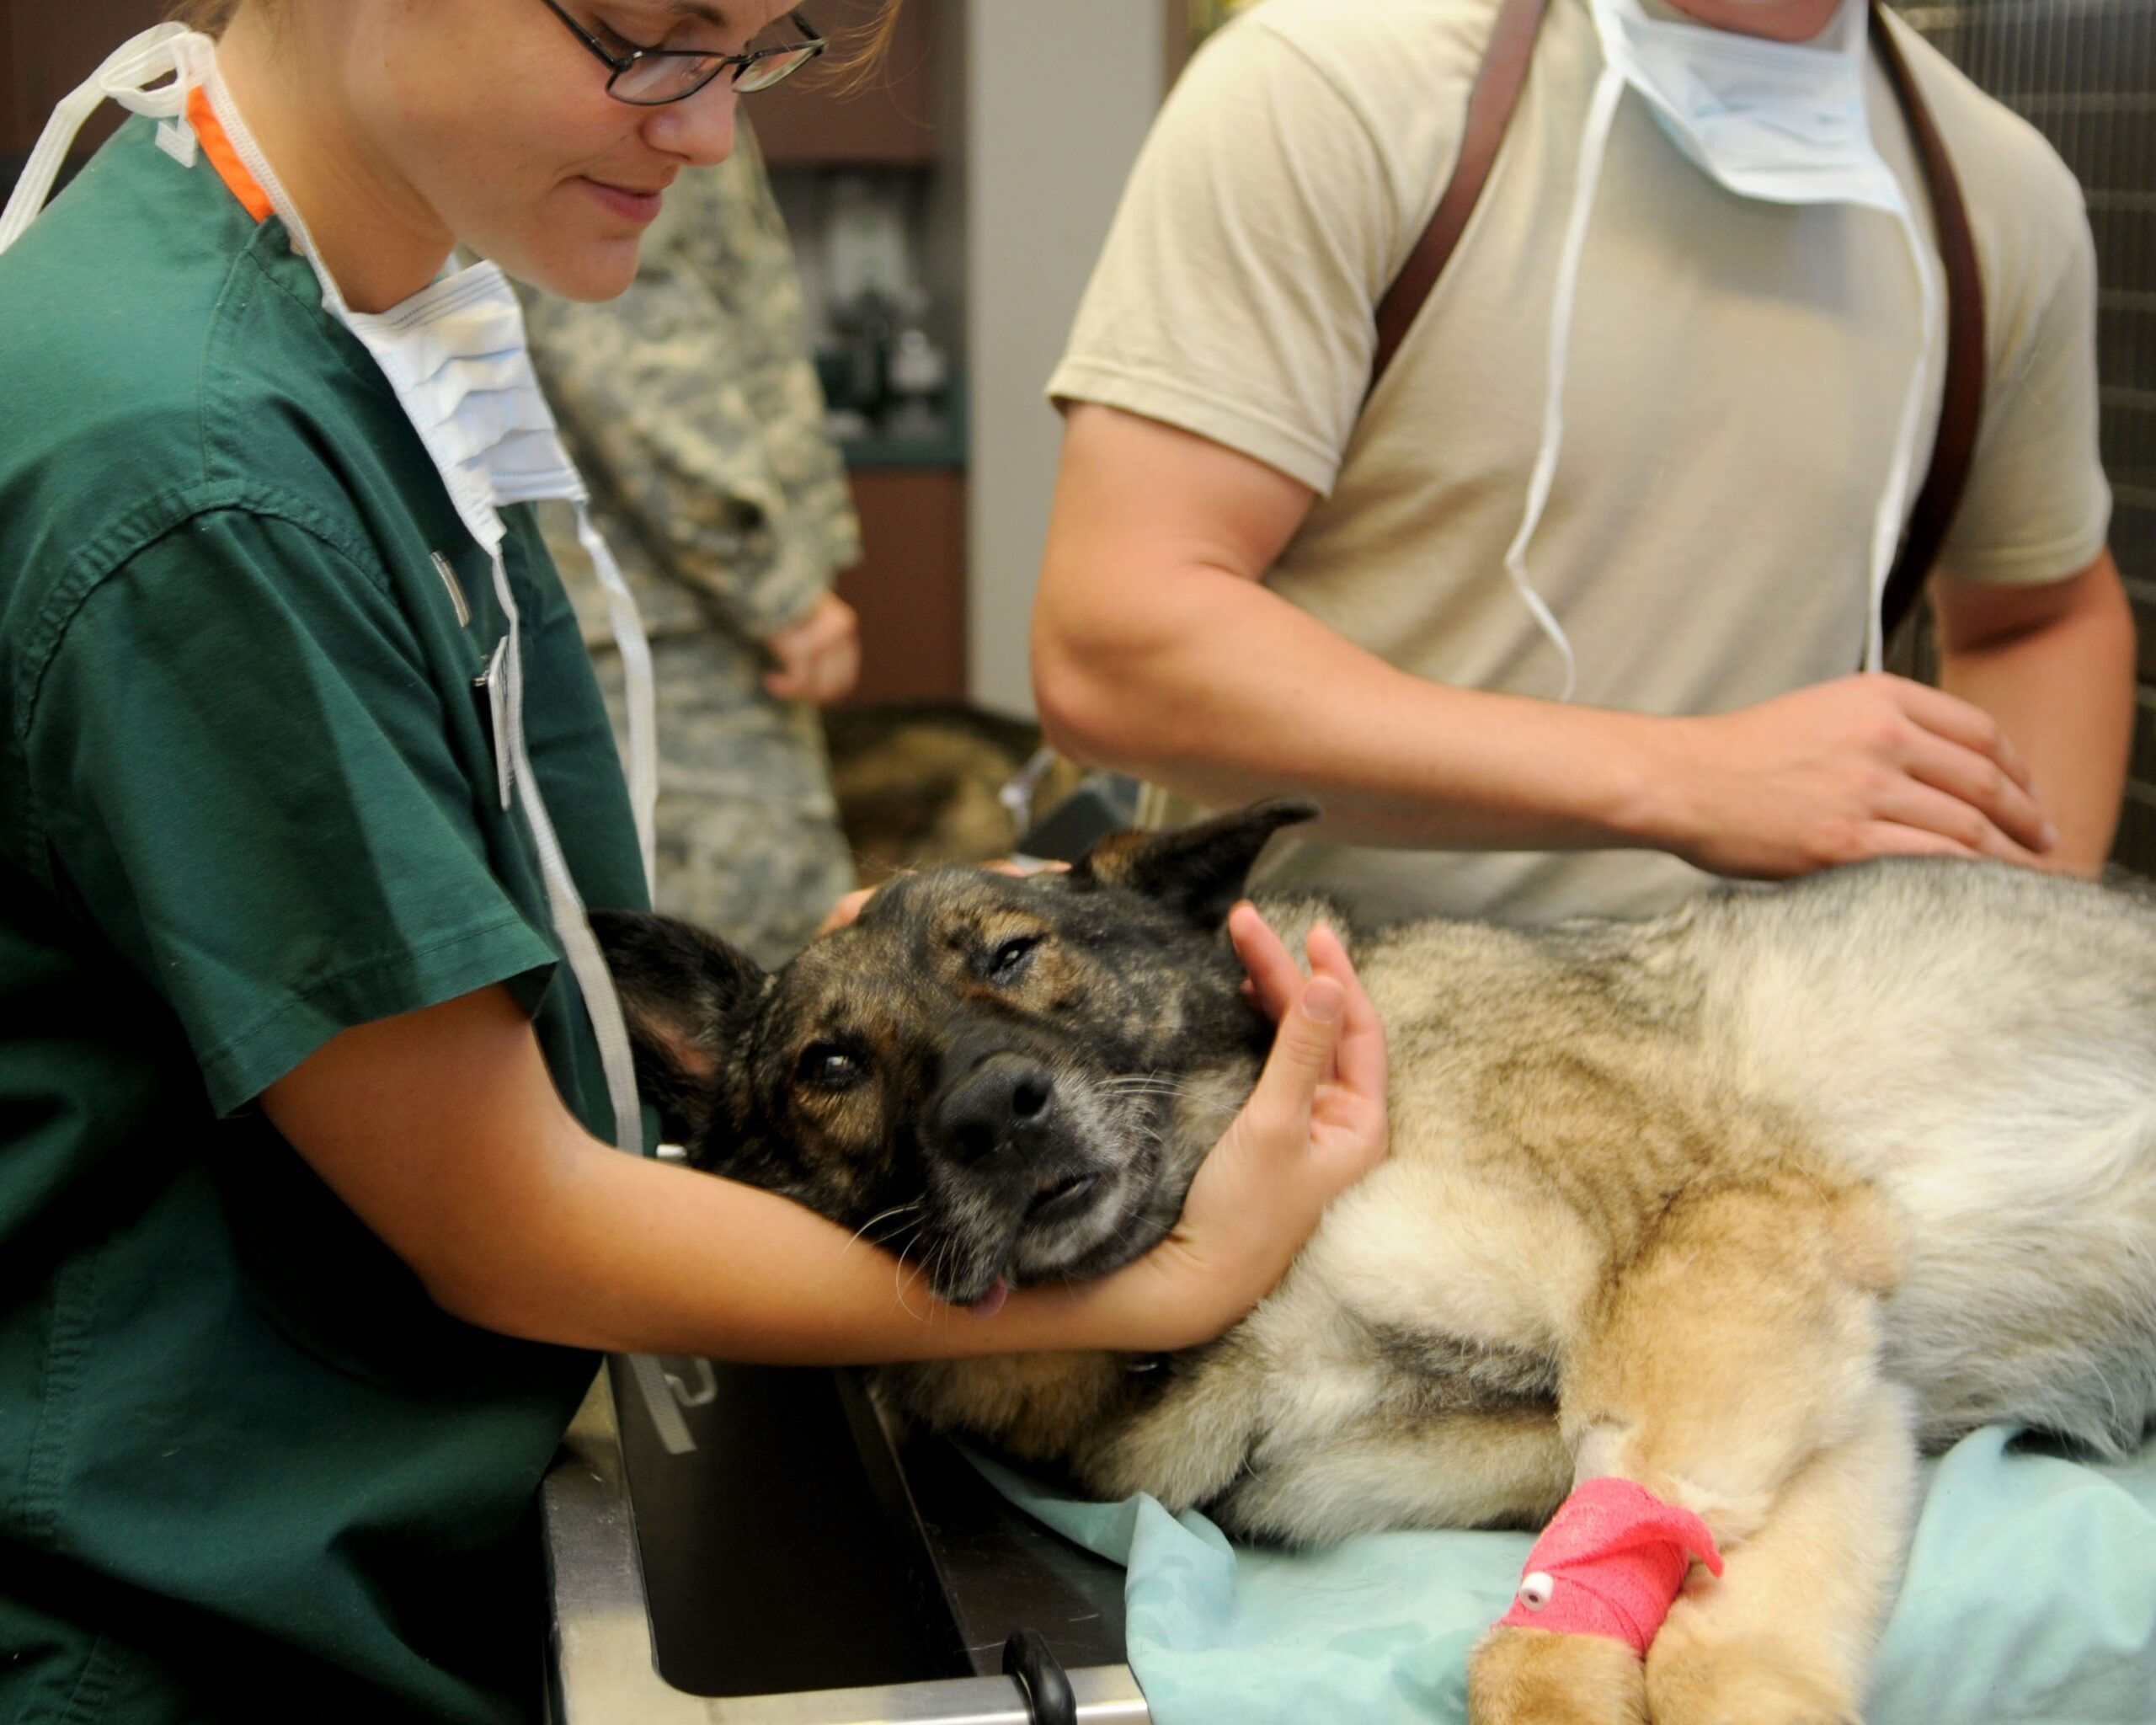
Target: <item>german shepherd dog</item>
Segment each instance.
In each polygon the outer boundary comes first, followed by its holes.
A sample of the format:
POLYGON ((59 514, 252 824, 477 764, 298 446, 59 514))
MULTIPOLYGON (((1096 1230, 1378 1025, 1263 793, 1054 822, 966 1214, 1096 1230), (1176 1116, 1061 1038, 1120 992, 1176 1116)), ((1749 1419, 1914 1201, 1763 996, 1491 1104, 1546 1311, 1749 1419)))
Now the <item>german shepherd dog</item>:
MULTIPOLYGON (((1696 1571, 1641 1664, 1622 1642, 1516 1627, 1492 1631, 1470 1664, 1476 1720, 1833 1725, 1856 1718, 1870 1647, 1908 1533, 1916 1455, 1988 1421, 2016 1421, 2113 1456, 2138 1442, 2156 1407, 2156 901, 1997 864, 1896 859, 1700 899, 1657 919, 1523 931, 1431 920, 1350 939, 1391 1044, 1390 1158, 1336 1202, 1277 1290, 1219 1342, 1158 1361, 1060 1354, 887 1369, 879 1391, 905 1413, 1065 1468, 1091 1492, 1201 1507, 1241 1535, 1300 1543, 1387 1526, 1539 1525, 1580 1480, 1617 1474, 1701 1515, 1727 1556, 1719 1583, 1696 1571)), ((1101 1275, 1142 1253, 1171 1228, 1198 1162, 1253 1085, 1272 1028, 1246 998, 1222 924, 1260 847, 1310 806, 1273 803, 1170 834, 1113 837, 1067 874, 1026 879, 953 868, 900 879, 773 975, 681 925, 618 913, 599 919, 638 1044, 643 1079, 698 1166, 791 1195, 846 1226, 903 1242, 944 1300, 971 1305, 1008 1286, 1101 1275)), ((1260 906, 1292 945, 1325 907, 1291 901, 1260 906)))

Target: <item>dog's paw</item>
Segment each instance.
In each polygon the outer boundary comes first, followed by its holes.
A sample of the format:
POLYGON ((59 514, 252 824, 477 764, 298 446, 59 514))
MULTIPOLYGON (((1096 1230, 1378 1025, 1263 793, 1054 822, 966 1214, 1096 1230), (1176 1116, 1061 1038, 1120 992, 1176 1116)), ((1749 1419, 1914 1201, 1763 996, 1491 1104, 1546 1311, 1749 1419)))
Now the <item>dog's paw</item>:
POLYGON ((1863 1725, 1854 1701, 1831 1676, 1808 1669, 1793 1650, 1758 1640, 1711 1640, 1703 1636, 1673 1635, 1667 1627, 1650 1653, 1646 1671, 1648 1711, 1654 1725, 1863 1725))
POLYGON ((1470 1725, 1646 1725, 1646 1690, 1641 1662, 1625 1644, 1604 1637, 1558 1633, 1518 1626, 1497 1626, 1487 1634, 1470 1656, 1468 1687, 1470 1725))

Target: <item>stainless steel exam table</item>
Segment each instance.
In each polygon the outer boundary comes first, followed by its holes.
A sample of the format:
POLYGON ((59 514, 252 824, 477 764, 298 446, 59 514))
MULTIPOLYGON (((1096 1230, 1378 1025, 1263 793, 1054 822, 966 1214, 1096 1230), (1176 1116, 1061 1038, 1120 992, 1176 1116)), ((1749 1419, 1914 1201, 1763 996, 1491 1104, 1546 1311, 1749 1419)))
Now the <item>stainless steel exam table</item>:
POLYGON ((945 1441, 926 1434, 894 1435, 854 1374, 670 1362, 675 1397, 696 1448, 670 1455, 618 1359, 600 1374, 542 1489, 552 1622, 548 1701, 553 1725, 1139 1725, 1151 1717, 1123 1653, 1123 1571, 1023 1517, 945 1441))

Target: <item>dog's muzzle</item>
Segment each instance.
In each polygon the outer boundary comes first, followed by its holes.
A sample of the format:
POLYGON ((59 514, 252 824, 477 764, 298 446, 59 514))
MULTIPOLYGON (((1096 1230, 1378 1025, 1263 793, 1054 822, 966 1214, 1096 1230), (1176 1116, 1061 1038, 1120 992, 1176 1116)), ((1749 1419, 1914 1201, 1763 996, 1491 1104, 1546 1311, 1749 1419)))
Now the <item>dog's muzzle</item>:
POLYGON ((938 1103, 934 1124, 938 1139, 957 1162, 969 1167, 1006 1151, 1022 1162, 1043 1147, 1056 1123, 1054 1079, 1043 1065, 1021 1053, 1001 1052, 987 1056, 946 1089, 938 1103))
POLYGON ((1064 1225, 1084 1215, 1101 1173, 1073 1140, 1071 1114, 1059 1097, 1056 1076, 1043 1062, 1021 1049, 956 1052, 947 1065, 944 1086, 930 1118, 936 1147, 957 1185, 946 1190, 966 1194, 958 1213, 995 1231, 1064 1225))

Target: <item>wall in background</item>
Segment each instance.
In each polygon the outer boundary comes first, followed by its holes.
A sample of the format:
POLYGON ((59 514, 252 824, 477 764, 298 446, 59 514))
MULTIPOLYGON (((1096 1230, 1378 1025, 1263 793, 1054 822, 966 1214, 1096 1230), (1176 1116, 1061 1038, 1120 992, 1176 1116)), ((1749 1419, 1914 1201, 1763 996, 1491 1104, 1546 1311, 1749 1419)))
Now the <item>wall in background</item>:
POLYGON ((1029 619, 1060 442, 1060 422, 1042 398, 1132 163, 1158 108, 1165 82, 1161 0, 968 0, 965 28, 965 115, 967 371, 971 382, 969 688, 977 702, 1008 712, 1033 711, 1026 649, 1029 619))

